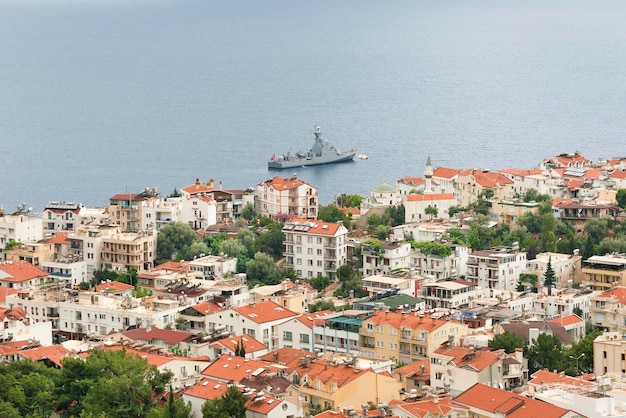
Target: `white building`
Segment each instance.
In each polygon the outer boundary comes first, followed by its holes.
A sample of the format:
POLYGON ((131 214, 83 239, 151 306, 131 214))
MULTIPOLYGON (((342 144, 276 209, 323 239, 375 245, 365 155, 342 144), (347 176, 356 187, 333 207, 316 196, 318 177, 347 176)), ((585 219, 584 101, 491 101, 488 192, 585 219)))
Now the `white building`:
POLYGON ((409 276, 383 275, 371 275, 362 279, 362 286, 363 290, 367 291, 369 297, 377 295, 381 297, 386 297, 398 294, 404 294, 415 297, 419 297, 420 296, 418 279, 409 276))
POLYGON ((362 249, 363 265, 362 270, 364 277, 375 275, 387 274, 396 271, 401 270, 408 271, 411 259, 411 244, 407 242, 383 241, 381 247, 377 247, 370 243, 362 243, 362 249))
POLYGON ((346 263, 347 251, 347 237, 348 231, 341 223, 331 223, 319 221, 309 221, 305 219, 291 218, 282 226, 285 237, 284 245, 285 267, 293 268, 299 277, 310 278, 321 276, 325 276, 332 280, 336 279, 336 270, 346 263))
POLYGON ((183 209, 182 198, 178 197, 179 198, 160 198, 146 201, 145 206, 142 207, 141 214, 140 229, 146 230, 153 229, 159 231, 165 224, 172 222, 183 222, 183 209))
POLYGON ((458 202, 452 193, 447 193, 443 194, 439 193, 425 193, 423 194, 413 194, 406 196, 404 204, 405 208, 405 223, 411 223, 431 220, 436 218, 449 219, 449 209, 454 206, 458 206, 458 202), (437 214, 432 214, 426 213, 430 210, 435 210, 437 214))
POLYGON ((572 287, 577 281, 580 276, 581 262, 582 257, 578 253, 574 254, 567 254, 547 252, 537 254, 535 259, 527 261, 527 265, 525 273, 536 275, 542 284, 548 262, 550 262, 556 278, 556 283, 558 287, 572 287))
POLYGON ((424 253, 418 249, 411 251, 410 265, 415 274, 440 280, 451 278, 459 278, 466 275, 467 271, 467 262, 469 254, 469 248, 463 245, 453 244, 450 246, 452 250, 452 254, 448 256, 444 257, 438 254, 428 252, 424 253))
POLYGON ((396 188, 396 187, 386 183, 382 183, 375 187, 370 193, 362 202, 360 206, 361 212, 361 216, 365 214, 371 209, 377 207, 385 207, 397 205, 402 203, 402 197, 396 188))
POLYGON ((101 269, 107 270, 127 272, 133 267, 138 272, 151 269, 154 265, 156 257, 157 243, 157 234, 156 230, 147 230, 136 232, 124 232, 102 237, 100 250, 101 254, 101 269))
POLYGON ((237 269, 237 258, 229 258, 222 255, 218 256, 209 255, 207 256, 197 258, 188 262, 190 271, 195 272, 196 278, 204 280, 213 280, 217 278, 223 278, 228 273, 236 273, 237 269))
POLYGON ((211 313, 205 316, 207 323, 207 329, 215 329, 218 327, 226 327, 226 330, 235 335, 247 334, 254 338, 259 340, 271 351, 280 347, 279 342, 281 337, 278 326, 285 321, 297 317, 296 313, 290 311, 271 301, 253 303, 242 306, 229 308, 219 312, 211 313))
POLYGON ((120 231, 119 227, 103 225, 95 225, 91 224, 79 227, 75 233, 69 233, 67 237, 69 244, 68 255, 67 259, 77 260, 85 262, 87 267, 87 273, 88 277, 92 277, 95 271, 101 269, 102 244, 104 237, 110 237, 116 234, 120 231))
POLYGON ((319 202, 318 199, 318 189, 299 179, 295 174, 290 178, 274 177, 258 184, 256 188, 256 211, 260 216, 277 217, 286 215, 306 219, 317 219, 319 202))
POLYGON ((293 348, 313 352, 314 350, 314 328, 323 324, 326 319, 333 313, 328 310, 311 313, 305 313, 283 322, 278 325, 279 347, 293 348))
POLYGON ((426 302, 426 306, 430 308, 444 308, 451 309, 470 308, 473 300, 484 298, 489 296, 489 291, 474 284, 474 283, 461 280, 456 280, 452 281, 445 281, 430 283, 422 283, 422 295, 426 302))
POLYGON ((476 251, 470 254, 468 258, 466 280, 473 281, 483 288, 495 290, 514 291, 517 287, 520 274, 524 272, 526 267, 526 253, 517 250, 513 248, 499 248, 490 250, 476 251))
POLYGON ((23 243, 30 243, 40 241, 43 237, 43 223, 41 218, 30 216, 26 214, 20 214, 16 215, 7 215, 0 217, 0 256, 2 256, 6 245, 11 241, 15 241, 23 243))

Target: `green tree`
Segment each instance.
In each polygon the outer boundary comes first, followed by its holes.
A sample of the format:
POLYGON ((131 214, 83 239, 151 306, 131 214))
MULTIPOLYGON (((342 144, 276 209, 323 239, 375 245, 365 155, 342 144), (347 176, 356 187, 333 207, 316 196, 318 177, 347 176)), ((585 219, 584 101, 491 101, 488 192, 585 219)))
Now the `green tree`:
POLYGON ((590 236, 594 243, 598 243, 604 238, 608 236, 609 230, 608 220, 603 218, 591 218, 585 222, 584 229, 586 234, 590 236))
POLYGON ((484 215, 488 215, 491 205, 489 201, 481 197, 479 197, 477 201, 472 204, 472 210, 476 213, 484 215))
POLYGON ((283 223, 273 223, 267 227, 267 231, 259 235, 255 240, 255 244, 256 252, 263 252, 273 257, 274 259, 278 259, 282 257, 283 249, 283 243, 285 239, 285 235, 282 229, 283 223))
POLYGON ((242 339, 240 339, 235 347, 235 356, 241 357, 245 358, 246 353, 244 345, 242 339))
POLYGON ((529 375, 531 375, 541 369, 546 368, 551 371, 554 370, 559 370, 563 359, 563 350, 562 345, 556 336, 550 333, 540 333, 536 339, 532 340, 532 345, 526 349, 525 357, 528 359, 529 375))
POLYGON ((24 244, 20 242, 13 239, 12 239, 6 243, 4 249, 4 251, 8 251, 12 250, 16 248, 22 247, 24 244))
POLYGON ((330 281, 328 277, 319 275, 311 280, 311 284, 313 288, 317 290, 319 292, 323 291, 330 283, 330 281))
POLYGON ((171 260, 176 253, 187 246, 191 245, 195 241, 200 240, 200 238, 194 230, 187 224, 180 222, 172 222, 163 226, 160 231, 157 238, 157 258, 171 260))
POLYGON ((619 189, 616 194, 616 200, 619 206, 622 210, 626 210, 626 189, 619 189))
POLYGON ((309 305, 309 312, 313 313, 314 312, 322 311, 323 310, 334 310, 335 307, 333 302, 331 300, 323 299, 319 299, 313 303, 309 305))
POLYGON ((426 215, 430 215, 430 220, 431 220, 438 215, 438 213, 439 209, 435 206, 428 205, 425 209, 424 212, 426 215))
POLYGON ((503 333, 495 335, 493 339, 488 342, 488 346, 492 348, 499 349, 504 349, 506 354, 514 353, 516 348, 524 348, 525 344, 523 338, 518 335, 508 331, 503 332, 503 333))
POLYGON ((318 219, 325 222, 331 222, 335 223, 338 222, 342 222, 346 219, 346 215, 343 211, 333 204, 328 204, 330 205, 320 206, 318 210, 318 219))
POLYGON ((246 396, 241 393, 236 385, 229 385, 229 386, 226 392, 222 397, 212 400, 206 401, 202 406, 201 410, 203 418, 245 418, 246 414, 246 409, 245 405, 247 401, 246 396))
POLYGON ((584 246, 582 251, 582 255, 583 259, 586 259, 594 255, 595 255, 595 249, 594 242, 591 236, 587 235, 584 246))
POLYGON ((230 257, 238 258, 243 255, 248 255, 248 249, 240 240, 236 239, 230 239, 220 242, 220 252, 230 257))
POLYGON ((211 251, 205 242, 201 240, 197 240, 186 246, 179 251, 176 256, 176 260, 191 260, 204 255, 210 255, 211 251))
POLYGON ((161 373, 155 367, 148 364, 146 360, 136 355, 129 354, 124 351, 93 350, 84 362, 82 359, 67 358, 63 360, 63 366, 59 383, 56 387, 55 397, 58 409, 66 409, 69 415, 79 416, 84 413, 94 416, 137 417, 146 415, 153 406, 153 398, 164 391, 165 385, 172 377, 172 372, 161 373))
POLYGON ((177 188, 174 188, 173 192, 169 195, 168 194, 167 198, 175 198, 180 197, 182 196, 180 192, 177 188))
POLYGON ((392 228, 391 226, 387 225, 379 225, 375 227, 374 235, 375 235, 377 239, 382 240, 380 241, 387 239, 392 228))
POLYGON ((156 406, 149 411, 147 418, 191 418, 195 415, 193 415, 190 401, 186 405, 182 397, 176 397, 171 385, 167 405, 162 407, 156 406))
POLYGON ((540 218, 535 214, 531 212, 527 212, 520 216, 518 220, 518 225, 521 227, 525 227, 528 232, 532 234, 539 234, 541 227, 540 218))
POLYGON ((374 213, 367 217, 367 224, 370 229, 370 230, 374 230, 377 226, 382 224, 382 220, 381 216, 375 213, 374 213))
POLYGON ((241 216, 246 220, 248 221, 252 221, 257 215, 253 204, 249 202, 243 207, 243 208, 241 212, 241 216))
POLYGON ((423 254, 433 255, 437 255, 443 258, 449 257, 452 253, 452 248, 448 245, 435 242, 427 241, 422 241, 418 242, 414 241, 411 244, 412 248, 419 250, 423 254))
POLYGON ((354 194, 349 195, 345 194, 340 194, 336 200, 337 205, 341 207, 352 208, 358 208, 362 202, 364 198, 361 196, 354 194))
POLYGON ((246 272, 248 281, 257 280, 265 284, 278 284, 281 277, 281 271, 272 258, 268 255, 259 251, 253 256, 255 257, 246 263, 246 272))
POLYGON ((549 297, 550 295, 551 297, 551 291, 552 287, 556 284, 556 276, 551 264, 551 257, 549 257, 549 258, 544 276, 543 284, 546 288, 547 287, 549 297))

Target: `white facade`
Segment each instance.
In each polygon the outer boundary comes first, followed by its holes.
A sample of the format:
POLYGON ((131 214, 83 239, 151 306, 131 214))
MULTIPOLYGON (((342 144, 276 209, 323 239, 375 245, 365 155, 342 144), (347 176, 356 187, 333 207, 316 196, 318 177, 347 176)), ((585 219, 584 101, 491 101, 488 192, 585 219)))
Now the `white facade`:
POLYGON ((217 203, 209 197, 199 195, 195 195, 182 200, 182 221, 190 226, 194 230, 206 228, 217 223, 217 203))
POLYGON ((362 247, 363 264, 362 271, 364 277, 374 275, 387 274, 396 270, 409 270, 411 258, 410 256, 412 251, 410 243, 402 242, 384 242, 382 248, 382 253, 377 252, 371 245, 364 243, 362 247))
POLYGON ((285 236, 284 247, 285 267, 293 268, 299 277, 312 278, 319 276, 325 276, 332 280, 336 279, 336 270, 347 262, 347 237, 348 231, 342 224, 317 221, 308 221, 304 219, 292 218, 284 224, 283 229, 285 236))
POLYGON ((424 283, 422 286, 422 295, 426 302, 426 306, 432 308, 445 308, 449 309, 470 308, 473 300, 489 297, 488 290, 475 285, 469 282, 460 281, 446 281, 431 283, 424 283))
POLYGON ((183 222, 183 209, 182 198, 169 198, 163 199, 160 198, 152 200, 146 201, 146 205, 141 208, 141 214, 140 229, 146 230, 153 229, 159 231, 165 224, 172 222, 183 222))
POLYGON ((518 284, 519 275, 525 271, 526 267, 526 253, 511 249, 504 249, 477 251, 469 255, 468 260, 467 280, 475 282, 480 286, 487 289, 510 291, 515 291, 518 284))
POLYGON ((217 278, 223 278, 228 273, 235 273, 237 266, 237 258, 227 258, 223 256, 217 256, 209 255, 189 261, 189 267, 190 271, 195 272, 196 278, 204 280, 213 280, 217 278))
POLYGON ((86 262, 81 260, 77 261, 73 261, 71 258, 66 261, 41 261, 41 268, 45 271, 49 273, 50 277, 55 279, 58 282, 66 282, 72 285, 77 285, 83 282, 89 282, 93 276, 93 274, 88 274, 88 267, 86 262))
POLYGON ((425 254, 418 250, 413 250, 411 253, 410 264, 411 268, 416 274, 427 277, 431 277, 437 280, 441 280, 451 278, 459 278, 466 275, 467 271, 467 263, 469 250, 467 246, 453 244, 451 247, 453 251, 451 255, 447 257, 442 257, 436 254, 425 254))
POLYGON ((44 232, 46 234, 53 234, 58 232, 73 231, 79 225, 82 218, 81 213, 84 209, 81 204, 70 202, 49 202, 42 212, 42 217, 44 232))
POLYGON ((411 223, 436 219, 449 219, 449 209, 454 206, 458 206, 458 202, 453 194, 442 194, 427 193, 423 194, 414 194, 406 196, 406 199, 404 203, 405 209, 405 223, 411 223), (426 212, 429 207, 437 209, 437 214, 427 214, 426 212))
MULTIPOLYGON (((313 352, 313 328, 296 318, 294 318, 283 322, 278 325, 279 347, 281 348, 285 347, 305 350, 313 352)), ((304 316, 308 316, 312 318, 315 313, 311 314, 304 314, 304 316)))
POLYGON ((581 261, 582 256, 575 254, 574 255, 548 252, 537 254, 535 260, 527 260, 527 270, 525 273, 535 274, 542 284, 548 262, 550 262, 556 278, 556 285, 559 287, 572 287, 580 276, 581 261))
POLYGON ((41 218, 30 216, 23 214, 17 215, 6 215, 0 218, 0 255, 2 255, 6 244, 12 240, 23 243, 30 243, 40 241, 43 237, 43 223, 41 218))
POLYGON ((316 219, 319 205, 317 188, 310 185, 299 179, 295 174, 292 178, 286 178, 276 177, 259 183, 256 188, 256 212, 261 216, 275 217, 280 216, 294 216, 304 219, 316 219))

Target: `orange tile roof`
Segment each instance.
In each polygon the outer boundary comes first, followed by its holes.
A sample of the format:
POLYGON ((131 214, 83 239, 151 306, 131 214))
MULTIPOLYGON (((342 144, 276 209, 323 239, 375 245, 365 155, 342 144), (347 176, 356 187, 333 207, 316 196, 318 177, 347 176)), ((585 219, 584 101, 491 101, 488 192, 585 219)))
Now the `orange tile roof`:
POLYGON ((363 321, 365 322, 371 322, 376 325, 387 324, 398 330, 402 327, 409 327, 413 329, 422 329, 428 332, 430 332, 450 322, 459 323, 455 320, 448 321, 442 318, 430 318, 429 315, 419 316, 411 313, 389 312, 379 311, 374 313, 374 315, 363 321))
POLYGON ((282 319, 286 319, 297 316, 297 314, 287 309, 272 301, 265 301, 232 308, 235 311, 256 323, 264 323, 282 319))
POLYGON ((294 371, 301 377, 306 375, 312 381, 318 379, 327 385, 331 382, 334 382, 337 388, 341 388, 350 382, 368 373, 374 373, 373 369, 356 369, 344 364, 333 364, 323 359, 315 359, 307 364, 299 364, 294 371))
POLYGON ((313 359, 316 355, 312 352, 304 350, 291 348, 287 347, 283 347, 262 356, 258 359, 275 364, 284 364, 288 373, 291 373, 299 364, 301 358, 304 358, 309 355, 313 359))
POLYGON ((245 405, 246 409, 256 414, 266 415, 281 404, 283 401, 265 394, 254 394, 249 396, 249 400, 245 405))
POLYGON ((359 208, 353 207, 338 207, 339 211, 340 210, 347 215, 351 215, 349 214, 356 215, 360 215, 361 212, 359 208))
POLYGON ((302 233, 320 235, 328 235, 332 236, 335 235, 342 224, 341 223, 325 222, 317 220, 313 221, 294 217, 290 217, 283 227, 283 231, 288 232, 290 231, 289 224, 298 225, 305 225, 309 227, 306 231, 302 230, 296 231, 293 232, 302 233))
POLYGON ((7 277, 2 277, 2 280, 9 282, 16 283, 22 282, 34 279, 35 278, 46 277, 50 274, 46 272, 27 261, 5 261, 0 263, 0 271, 6 273, 7 277))
POLYGON ((575 314, 570 314, 572 315, 560 316, 562 317, 552 319, 547 322, 552 322, 557 323, 563 326, 571 325, 579 323, 584 323, 585 321, 577 315, 575 314))
POLYGON ((110 198, 109 200, 134 201, 141 201, 146 200, 146 198, 138 194, 134 194, 124 193, 122 194, 117 194, 110 198))
POLYGON ((134 289, 134 286, 124 283, 116 281, 108 281, 95 286, 95 290, 98 292, 107 291, 110 293, 121 293, 129 290, 134 289))
POLYGON ((493 414, 497 414, 504 417, 513 418, 527 418, 531 417, 554 418, 562 417, 570 411, 545 402, 495 388, 479 383, 477 383, 455 398, 454 401, 463 405, 493 414))
POLYGON ((11 308, 0 308, 0 322, 6 319, 12 321, 18 321, 22 320, 27 326, 30 322, 26 319, 28 314, 24 309, 18 306, 15 306, 11 308))
POLYGON ((394 373, 401 374, 407 378, 411 378, 417 380, 430 380, 430 359, 424 359, 422 360, 408 364, 399 368, 394 369, 394 373), (423 366, 423 372, 421 371, 423 366))
POLYGON ((223 309, 221 306, 216 303, 209 301, 201 303, 190 307, 203 315, 206 315, 223 309))
POLYGON ((244 335, 230 336, 214 341, 210 346, 221 346, 225 347, 234 353, 236 348, 239 343, 243 344, 246 353, 251 353, 255 351, 268 349, 263 343, 259 341, 247 334, 242 334, 244 335))
POLYGON ((470 368, 476 371, 481 371, 485 368, 498 362, 499 356, 497 351, 477 350, 472 354, 470 354, 470 349, 466 347, 440 347, 433 353, 437 354, 452 357, 450 361, 456 368, 470 368))
POLYGON ((257 377, 262 376, 269 372, 276 372, 279 370, 269 365, 269 363, 262 361, 234 356, 225 355, 223 354, 202 371, 201 374, 205 376, 215 378, 221 380, 238 382, 247 377, 253 376, 257 377))
POLYGON ((403 183, 408 185, 412 185, 416 186, 425 183, 425 180, 421 177, 413 177, 405 176, 396 182, 403 183))
POLYGON ((209 185, 200 183, 198 183, 182 188, 183 189, 181 190, 192 195, 199 193, 208 193, 212 192, 216 190, 213 186, 209 187, 209 185))
POLYGON ((424 194, 410 194, 406 196, 406 201, 431 201, 452 200, 456 200, 453 194, 447 193, 426 193, 424 194))
POLYGON ((219 398, 225 395, 228 388, 228 385, 222 382, 208 378, 203 378, 194 385, 185 390, 184 394, 187 395, 206 400, 211 400, 219 398))
POLYGON ((549 371, 544 369, 545 370, 540 370, 531 375, 531 378, 528 383, 536 385, 540 385, 544 383, 548 385, 554 385, 563 384, 576 387, 590 387, 594 385, 594 383, 589 381, 578 378, 560 374, 549 371))
POLYGON ((322 323, 322 320, 328 317, 328 316, 334 312, 330 310, 324 310, 311 313, 298 315, 295 319, 299 321, 309 328, 313 328, 317 321, 318 325, 322 323))
POLYGON ((508 178, 502 174, 497 172, 488 171, 480 170, 472 170, 471 174, 479 185, 486 188, 491 188, 509 184, 513 184, 513 181, 508 178))
POLYGON ((155 269, 170 270, 176 272, 180 271, 184 271, 188 265, 187 263, 184 263, 172 261, 167 261, 155 267, 155 269))
POLYGON ((54 244, 64 245, 69 243, 68 238, 67 240, 68 234, 68 232, 58 232, 48 239, 48 242, 54 244))
POLYGON ((500 173, 504 173, 522 177, 533 175, 538 175, 543 173, 543 170, 539 169, 506 169, 502 170, 499 170, 500 173))
POLYGON ((159 347, 155 347, 155 351, 144 351, 140 349, 132 348, 127 345, 117 344, 112 345, 103 345, 102 349, 113 351, 117 351, 124 350, 128 354, 134 355, 142 358, 146 360, 148 364, 159 367, 174 360, 182 360, 189 361, 193 360, 200 361, 206 361, 203 359, 192 359, 187 357, 175 356, 164 354, 159 351, 159 347))
POLYGON ((18 293, 17 289, 11 288, 9 288, 5 286, 0 286, 0 306, 4 305, 6 302, 6 297, 10 295, 14 295, 18 293))
POLYGON ((608 298, 616 297, 622 304, 626 304, 626 287, 615 287, 615 288, 597 295, 597 297, 608 298))
POLYGON ((450 416, 449 413, 453 410, 467 410, 468 408, 455 403, 450 398, 439 398, 436 403, 433 399, 410 402, 395 403, 396 405, 415 417, 420 418, 428 416, 445 417, 450 416))
POLYGON ((433 172, 433 177, 445 178, 450 179, 457 175, 461 174, 461 170, 449 168, 441 167, 437 167, 433 172))
POLYGON ((626 179, 626 171, 620 170, 616 170, 609 174, 609 175, 611 178, 620 179, 626 179))
POLYGON ((303 180, 299 179, 295 179, 278 177, 273 178, 268 180, 260 183, 259 185, 266 185, 271 187, 279 191, 287 190, 296 188, 304 184, 305 184, 303 180))
POLYGON ((43 346, 31 349, 23 350, 19 352, 20 356, 27 358, 34 361, 37 361, 46 359, 51 361, 60 367, 63 359, 69 354, 69 350, 60 345, 55 345, 51 346, 43 346))

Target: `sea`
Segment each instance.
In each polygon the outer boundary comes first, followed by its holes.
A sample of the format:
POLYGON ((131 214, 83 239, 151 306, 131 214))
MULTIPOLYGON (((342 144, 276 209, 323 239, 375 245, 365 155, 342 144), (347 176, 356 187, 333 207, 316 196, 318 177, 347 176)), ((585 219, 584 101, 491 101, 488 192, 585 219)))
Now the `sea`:
POLYGON ((296 175, 319 189, 321 204, 328 204, 340 193, 367 195, 378 183, 392 183, 404 176, 422 176, 429 155, 434 167, 499 169, 536 167, 544 158, 577 151, 594 161, 626 156, 626 3, 622 0, 389 0, 2 0, 0 6, 0 203, 9 214, 22 204, 39 213, 49 201, 79 202, 87 206, 105 206, 112 195, 156 187, 163 195, 199 181, 223 181, 223 189, 245 189, 271 177, 296 175), (342 150, 355 146, 367 159, 332 165, 275 171, 266 168, 271 155, 310 149, 316 125, 321 127, 323 136, 342 150))

